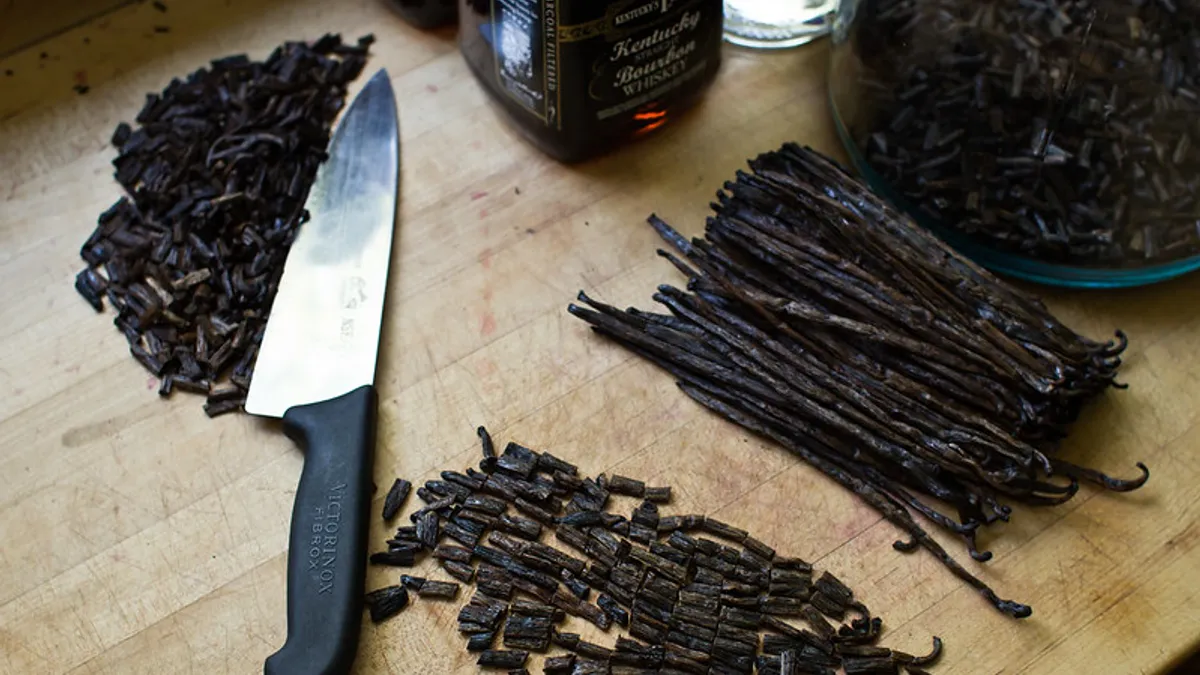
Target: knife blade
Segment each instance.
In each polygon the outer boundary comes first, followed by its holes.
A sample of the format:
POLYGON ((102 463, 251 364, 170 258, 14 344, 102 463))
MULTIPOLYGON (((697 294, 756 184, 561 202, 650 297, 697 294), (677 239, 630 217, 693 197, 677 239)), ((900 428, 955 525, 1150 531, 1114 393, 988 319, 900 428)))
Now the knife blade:
POLYGON ((247 413, 282 418, 284 433, 304 450, 305 459, 293 507, 287 562, 287 635, 284 645, 264 662, 267 675, 331 674, 348 672, 356 654, 362 616, 377 401, 374 382, 396 213, 399 172, 399 130, 394 94, 385 69, 370 79, 345 112, 331 139, 327 159, 319 168, 306 204, 311 219, 301 226, 288 254, 255 365, 245 406, 247 413))

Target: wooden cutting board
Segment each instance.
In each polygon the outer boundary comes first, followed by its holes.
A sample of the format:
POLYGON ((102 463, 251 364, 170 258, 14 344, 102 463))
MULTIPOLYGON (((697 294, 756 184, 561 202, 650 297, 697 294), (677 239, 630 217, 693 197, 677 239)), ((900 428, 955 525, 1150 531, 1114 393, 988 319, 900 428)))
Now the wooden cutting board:
MULTIPOLYGON (((1132 388, 1109 394, 1088 412, 1064 452, 1122 476, 1144 460, 1154 473, 1144 490, 1124 496, 1085 489, 1066 506, 1018 512, 985 538, 997 557, 985 566, 971 562, 956 541, 946 545, 1003 595, 1034 605, 1034 617, 1021 623, 999 615, 925 554, 903 555, 890 548, 898 533, 859 501, 789 455, 702 411, 676 390, 669 377, 594 336, 564 309, 579 289, 616 304, 648 307, 656 283, 680 280, 653 252, 660 242, 643 220, 654 211, 688 233, 699 233, 714 191, 749 157, 792 139, 837 153, 825 97, 826 44, 772 55, 727 48, 721 77, 697 110, 636 145, 583 166, 563 167, 536 153, 499 120, 454 47, 453 31, 420 34, 376 2, 194 0, 157 10, 149 3, 119 9, 0 61, 0 533, 0 673, 256 672, 285 637, 285 546, 301 456, 271 425, 242 415, 207 420, 194 396, 161 400, 106 315, 95 314, 71 289, 80 245, 119 190, 111 179, 110 131, 139 111, 144 95, 216 57, 243 51, 260 58, 283 40, 314 38, 327 31, 379 37, 369 68, 388 67, 398 93, 403 141, 402 207, 379 379, 382 415, 376 481, 385 488, 398 475, 417 481, 476 462, 475 426, 574 461, 590 474, 613 471, 676 487, 670 513, 704 512, 752 530, 785 554, 802 556, 842 577, 885 622, 887 645, 921 652, 934 634, 946 639, 946 657, 936 673, 1159 673, 1191 649, 1200 631, 1200 315, 1200 275, 1151 288, 1117 292, 1048 292, 1047 301, 1071 326, 1097 338, 1123 327, 1132 339, 1122 377, 1132 388)), ((417 602, 393 622, 364 628, 357 668, 361 673, 476 672, 453 625, 458 603, 417 602)), ((395 582, 396 571, 371 569, 369 587, 395 582)), ((371 536, 379 549, 388 530, 376 519, 371 536)), ((0 8, 0 24, 22 20, 0 8)))

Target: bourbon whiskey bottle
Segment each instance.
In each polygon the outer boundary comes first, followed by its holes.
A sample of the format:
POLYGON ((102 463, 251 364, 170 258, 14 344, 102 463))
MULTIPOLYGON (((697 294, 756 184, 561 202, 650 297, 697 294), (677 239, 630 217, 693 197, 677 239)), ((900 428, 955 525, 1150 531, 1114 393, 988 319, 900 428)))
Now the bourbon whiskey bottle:
POLYGON ((509 119, 537 148, 562 161, 573 162, 592 157, 659 128, 696 102, 713 80, 720 66, 723 0, 459 0, 459 45, 472 71, 509 119))

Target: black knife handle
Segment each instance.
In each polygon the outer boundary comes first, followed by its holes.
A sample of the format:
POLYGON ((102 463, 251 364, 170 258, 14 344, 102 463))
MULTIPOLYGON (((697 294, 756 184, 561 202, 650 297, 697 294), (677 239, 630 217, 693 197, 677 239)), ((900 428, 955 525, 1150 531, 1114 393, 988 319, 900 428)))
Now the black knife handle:
POLYGON ((283 418, 284 432, 305 451, 305 460, 294 503, 287 563, 287 638, 282 648, 265 661, 265 675, 330 675, 348 673, 355 657, 362 621, 377 405, 375 389, 369 384, 333 399, 288 409, 283 418))

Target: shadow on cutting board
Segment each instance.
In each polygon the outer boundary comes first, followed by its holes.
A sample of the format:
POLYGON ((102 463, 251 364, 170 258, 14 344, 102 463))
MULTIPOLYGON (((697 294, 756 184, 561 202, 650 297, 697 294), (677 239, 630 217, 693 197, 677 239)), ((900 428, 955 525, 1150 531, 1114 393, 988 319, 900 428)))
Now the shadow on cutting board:
POLYGON ((1200 674, 1200 648, 1199 648, 1168 672, 1168 675, 1196 675, 1200 674))

